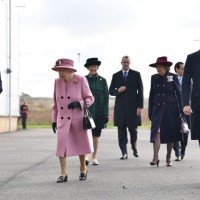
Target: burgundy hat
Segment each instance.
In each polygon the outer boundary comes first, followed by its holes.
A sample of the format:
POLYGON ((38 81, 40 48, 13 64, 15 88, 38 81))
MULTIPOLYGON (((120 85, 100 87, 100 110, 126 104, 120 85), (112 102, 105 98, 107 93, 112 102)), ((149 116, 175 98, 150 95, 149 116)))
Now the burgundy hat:
POLYGON ((85 64, 83 65, 87 68, 90 66, 95 65, 100 66, 101 65, 101 61, 98 60, 98 58, 91 58, 87 59, 85 64))
POLYGON ((158 57, 156 63, 151 64, 148 66, 155 67, 157 66, 155 65, 162 65, 169 66, 170 67, 173 63, 169 61, 168 61, 166 56, 162 56, 164 57, 158 57))
POLYGON ((54 67, 53 66, 52 70, 57 71, 59 69, 70 69, 74 70, 74 72, 78 71, 73 67, 74 63, 74 61, 69 59, 62 59, 64 58, 57 60, 54 67))

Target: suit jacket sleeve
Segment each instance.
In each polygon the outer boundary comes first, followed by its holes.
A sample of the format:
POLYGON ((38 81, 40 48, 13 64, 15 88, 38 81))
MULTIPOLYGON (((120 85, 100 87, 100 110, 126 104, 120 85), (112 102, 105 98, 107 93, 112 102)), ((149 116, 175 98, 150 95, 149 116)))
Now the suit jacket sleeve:
POLYGON ((139 72, 138 73, 138 83, 137 81, 138 89, 138 103, 137 107, 139 108, 143 108, 143 100, 144 102, 143 98, 144 100, 143 95, 143 84, 141 76, 139 72))
POLYGON ((0 94, 3 90, 2 87, 1 74, 0 72, 0 94))
POLYGON ((111 83, 109 89, 109 94, 112 96, 117 96, 118 94, 118 88, 116 88, 115 79, 115 73, 112 77, 111 83))
POLYGON ((191 85, 192 69, 192 64, 191 60, 190 55, 188 55, 186 61, 184 71, 182 83, 182 101, 183 107, 187 105, 189 105, 190 96, 191 94, 191 85))

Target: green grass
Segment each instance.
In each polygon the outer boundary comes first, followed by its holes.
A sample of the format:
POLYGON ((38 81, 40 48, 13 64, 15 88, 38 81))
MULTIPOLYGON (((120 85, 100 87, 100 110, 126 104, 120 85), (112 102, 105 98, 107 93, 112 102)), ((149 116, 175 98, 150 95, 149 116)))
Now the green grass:
MULTIPOLYGON (((40 129, 45 128, 43 129, 48 128, 46 129, 52 128, 51 123, 27 123, 27 128, 32 129, 40 129)), ((113 122, 108 122, 107 127, 108 128, 115 128, 115 125, 114 127, 113 122)), ((149 125, 145 125, 139 126, 139 128, 144 129, 149 129, 150 127, 150 123, 149 125)), ((18 129, 22 129, 22 125, 20 123, 18 126, 18 129)))

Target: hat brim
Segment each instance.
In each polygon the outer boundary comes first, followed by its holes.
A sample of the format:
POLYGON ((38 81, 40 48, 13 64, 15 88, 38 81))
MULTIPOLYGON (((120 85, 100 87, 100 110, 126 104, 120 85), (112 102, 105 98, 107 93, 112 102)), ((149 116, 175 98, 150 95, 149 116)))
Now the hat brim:
POLYGON ((172 66, 173 63, 171 62, 162 62, 158 63, 154 63, 149 65, 151 67, 156 67, 156 65, 159 65, 170 66, 168 67, 172 66))
POLYGON ((56 66, 52 68, 52 70, 57 71, 60 69, 71 69, 75 72, 77 72, 77 71, 74 67, 70 66, 56 66))
POLYGON ((95 62, 91 62, 85 63, 84 67, 85 66, 87 68, 90 66, 95 65, 100 66, 101 65, 101 61, 93 61, 95 62))

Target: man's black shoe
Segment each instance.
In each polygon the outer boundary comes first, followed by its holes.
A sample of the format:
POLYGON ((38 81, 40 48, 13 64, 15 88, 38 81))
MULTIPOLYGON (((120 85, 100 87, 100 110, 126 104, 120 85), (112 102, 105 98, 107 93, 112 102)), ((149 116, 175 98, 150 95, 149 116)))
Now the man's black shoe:
POLYGON ((185 153, 182 153, 181 156, 182 161, 183 160, 185 156, 185 153))
POLYGON ((123 155, 120 159, 120 160, 124 160, 128 159, 128 158, 127 154, 123 154, 123 155))
POLYGON ((133 151, 133 155, 136 157, 139 157, 139 153, 135 151, 134 153, 133 151))

